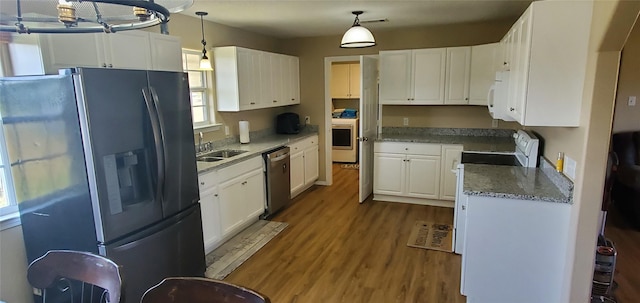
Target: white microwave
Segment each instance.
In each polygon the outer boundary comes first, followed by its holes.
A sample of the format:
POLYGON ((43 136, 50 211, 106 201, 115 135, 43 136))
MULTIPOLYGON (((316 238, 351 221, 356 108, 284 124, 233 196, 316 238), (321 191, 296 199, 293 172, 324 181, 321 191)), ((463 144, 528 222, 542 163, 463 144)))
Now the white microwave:
POLYGON ((508 113, 508 95, 509 75, 509 71, 496 71, 495 83, 491 87, 489 91, 488 100, 488 106, 489 112, 493 119, 500 119, 506 121, 515 121, 508 113))

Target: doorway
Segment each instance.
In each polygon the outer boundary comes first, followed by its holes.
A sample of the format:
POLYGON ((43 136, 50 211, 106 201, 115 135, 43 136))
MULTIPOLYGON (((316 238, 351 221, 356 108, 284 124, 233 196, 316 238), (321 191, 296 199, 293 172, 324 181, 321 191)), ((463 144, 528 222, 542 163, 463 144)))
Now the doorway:
POLYGON ((378 65, 377 56, 341 56, 343 57, 325 57, 325 109, 326 148, 325 153, 326 173, 328 186, 333 183, 333 173, 335 164, 339 162, 340 168, 357 170, 359 174, 359 202, 364 201, 372 192, 373 143, 377 130, 378 113, 377 109, 378 105, 378 65))

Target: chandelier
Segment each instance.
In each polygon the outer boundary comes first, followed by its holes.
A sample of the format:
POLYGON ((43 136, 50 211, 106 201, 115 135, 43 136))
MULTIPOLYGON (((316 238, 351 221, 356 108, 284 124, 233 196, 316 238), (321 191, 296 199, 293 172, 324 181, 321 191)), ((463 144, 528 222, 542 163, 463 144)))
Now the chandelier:
POLYGON ((163 33, 167 33, 167 24, 170 14, 182 11, 193 4, 193 0, 0 0, 0 32, 28 33, 89 33, 100 32, 111 33, 119 31, 142 29, 160 24, 163 33))

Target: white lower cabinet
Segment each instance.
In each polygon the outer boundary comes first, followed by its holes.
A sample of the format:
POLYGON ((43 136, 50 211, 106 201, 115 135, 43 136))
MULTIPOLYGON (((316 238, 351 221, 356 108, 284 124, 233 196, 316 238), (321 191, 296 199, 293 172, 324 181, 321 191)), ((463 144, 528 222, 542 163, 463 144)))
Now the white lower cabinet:
POLYGON ((440 184, 441 144, 432 144, 389 142, 375 142, 374 147, 374 200, 379 200, 420 204, 433 204, 435 200, 439 199, 440 184))
POLYGON ((429 143, 383 142, 376 142, 374 146, 374 200, 382 200, 387 201, 453 207, 456 194, 456 179, 455 168, 460 161, 460 157, 462 150, 462 145, 445 145, 429 143))
POLYGON ((454 201, 456 196, 456 189, 457 177, 456 173, 457 167, 461 160, 461 154, 463 149, 462 145, 442 145, 442 164, 441 171, 440 194, 440 199, 454 201))
POLYGON ((199 182, 200 200, 202 221, 203 235, 205 253, 209 253, 220 243, 222 236, 220 224, 220 210, 218 189, 217 182, 217 175, 216 171, 212 171, 199 175, 199 182))
POLYGON ((313 136, 289 145, 290 151, 290 168, 291 180, 290 182, 291 198, 293 198, 313 185, 319 176, 318 135, 313 136))
POLYGON ((469 196, 467 205, 465 242, 462 257, 461 293, 467 296, 467 302, 516 302, 527 303, 550 302, 565 302, 562 297, 566 265, 565 260, 571 208, 570 204, 478 196, 469 196))
POLYGON ((266 200, 263 161, 261 155, 210 173, 199 175, 204 240, 206 253, 211 251, 250 224, 258 220, 259 216, 264 212, 266 200))

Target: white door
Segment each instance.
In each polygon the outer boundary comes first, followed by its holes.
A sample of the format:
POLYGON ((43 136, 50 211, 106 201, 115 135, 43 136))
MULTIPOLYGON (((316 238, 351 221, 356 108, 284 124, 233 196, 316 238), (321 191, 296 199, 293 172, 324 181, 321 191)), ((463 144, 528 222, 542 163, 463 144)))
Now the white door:
POLYGON ((413 51, 413 96, 411 102, 413 104, 431 105, 444 103, 445 85, 446 48, 436 48, 432 49, 422 49, 413 51))
POLYGON ((304 150, 304 184, 306 185, 310 184, 314 182, 318 179, 319 175, 319 170, 318 166, 319 160, 319 154, 318 145, 314 145, 304 150))
MULTIPOLYGON (((151 56, 151 61, 152 69, 156 70, 183 72, 182 55, 181 41, 179 37, 155 33, 148 33, 150 38, 151 56)), ((213 53, 209 53, 210 57, 212 57, 213 53)))
POLYGON ((219 187, 219 199, 220 221, 220 225, 222 233, 222 237, 225 237, 238 228, 245 220, 244 212, 245 212, 244 208, 245 188, 242 183, 246 180, 241 176, 220 184, 219 187))
POLYGON ((374 154, 373 141, 376 136, 377 128, 378 91, 377 82, 378 70, 377 72, 378 61, 376 58, 361 56, 360 60, 361 88, 360 94, 361 98, 359 112, 360 112, 359 127, 359 161, 360 165, 359 174, 359 202, 362 203, 373 191, 373 160, 374 154))
POLYGON ((205 253, 210 253, 213 249, 214 245, 220 241, 221 237, 220 214, 217 188, 214 187, 201 193, 200 203, 201 207, 202 224, 205 253))
POLYGON ((457 179, 456 174, 458 164, 460 164, 462 149, 464 148, 460 145, 442 145, 442 159, 440 193, 440 200, 449 200, 454 201, 456 194, 456 183, 457 179))
POLYGON ((446 81, 445 87, 446 87, 444 104, 468 104, 469 85, 471 57, 471 47, 466 46, 462 47, 447 48, 446 81))
POLYGON ((438 199, 439 195, 440 167, 441 158, 436 156, 406 155, 406 195, 412 197, 434 199, 438 199))
POLYGON ((304 186, 304 180, 305 182, 304 173, 305 167, 304 160, 304 151, 301 150, 296 152, 292 148, 290 159, 290 189, 293 198, 293 194, 304 186))
POLYGON ((132 69, 147 70, 152 68, 151 59, 151 49, 148 32, 139 31, 124 31, 107 35, 103 35, 105 50, 106 60, 110 67, 115 68, 132 69))
POLYGON ((398 51, 380 51, 380 98, 382 104, 409 104, 412 98, 411 89, 411 84, 412 79, 411 75, 412 67, 412 50, 402 50, 398 51))
POLYGON ((243 203, 246 203, 245 218, 247 220, 251 220, 263 214, 265 210, 265 205, 266 197, 264 185, 265 183, 263 170, 260 168, 252 171, 245 175, 244 174, 245 181, 242 183, 245 196, 243 203))
POLYGON ((374 160, 374 169, 376 170, 374 182, 374 190, 376 194, 401 195, 404 193, 405 172, 406 158, 404 154, 379 153, 375 153, 374 160))

